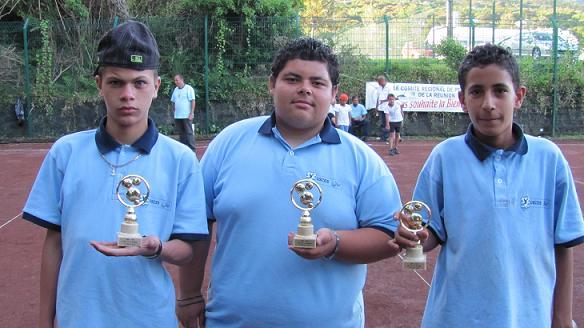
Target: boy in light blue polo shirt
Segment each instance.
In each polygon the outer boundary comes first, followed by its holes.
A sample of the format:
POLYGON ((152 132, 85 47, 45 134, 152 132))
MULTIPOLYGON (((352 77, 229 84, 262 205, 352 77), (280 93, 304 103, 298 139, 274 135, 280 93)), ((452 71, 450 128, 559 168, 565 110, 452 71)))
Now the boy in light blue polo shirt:
MULTIPOLYGON (((206 314, 206 327, 335 327, 364 327, 364 307, 362 293, 366 277, 367 264, 396 254, 400 249, 394 244, 389 244, 393 214, 401 205, 398 189, 391 173, 379 156, 369 147, 353 136, 335 129, 327 117, 328 108, 337 91, 339 73, 337 60, 331 49, 315 39, 304 38, 292 41, 278 52, 273 62, 269 86, 276 107, 272 115, 244 120, 228 127, 213 140, 202 159, 208 217, 215 222, 217 242, 214 254, 206 313, 196 313, 201 317, 206 314), (290 201, 290 190, 295 182, 310 177, 323 188, 323 201, 310 213, 317 236, 317 246, 313 250, 291 247, 301 214, 290 201)), ((192 279, 192 284, 199 287, 204 266, 192 267, 192 272, 181 271, 181 280, 192 279)), ((194 326, 185 315, 185 324, 194 326)))
MULTIPOLYGON (((44 160, 23 211, 23 218, 47 229, 42 258, 39 326, 52 327, 55 321, 61 327, 178 327, 175 312, 175 294, 172 279, 161 263, 183 264, 193 257, 192 242, 207 238, 208 232, 205 214, 203 184, 200 167, 193 152, 178 142, 158 133, 153 121, 148 118, 149 108, 158 91, 160 80, 157 73, 159 54, 154 36, 144 24, 130 21, 117 26, 104 35, 98 46, 98 67, 95 72, 96 82, 107 109, 107 114, 97 129, 64 136, 55 143, 44 160), (116 243, 102 241, 114 240, 120 230, 126 209, 117 199, 116 189, 121 178, 129 174, 142 176, 149 184, 151 189, 147 202, 136 209, 139 232, 145 236, 140 247, 117 248, 116 243)), ((182 302, 199 302, 203 299, 198 296, 182 302)))
POLYGON ((400 227, 395 238, 402 247, 412 247, 415 240, 422 239, 425 252, 441 245, 421 327, 556 327, 570 327, 572 323, 573 247, 584 242, 584 223, 570 167, 558 147, 549 140, 525 135, 517 124, 513 123, 514 110, 519 110, 527 90, 520 83, 518 66, 513 56, 503 48, 489 44, 473 48, 463 61, 458 74, 461 88, 458 99, 472 121, 465 135, 451 138, 437 145, 430 155, 419 176, 413 198, 429 205, 433 214, 429 228, 415 235, 400 227))

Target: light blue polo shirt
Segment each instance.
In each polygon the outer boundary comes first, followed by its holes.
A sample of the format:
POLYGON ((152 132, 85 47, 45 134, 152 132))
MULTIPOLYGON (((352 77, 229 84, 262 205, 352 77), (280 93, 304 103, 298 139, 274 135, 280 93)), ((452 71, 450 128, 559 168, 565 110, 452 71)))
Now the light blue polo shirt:
POLYGON ((191 111, 191 102, 195 100, 195 93, 193 88, 189 84, 184 84, 183 88, 175 87, 171 96, 171 100, 174 104, 174 119, 184 119, 188 118, 191 111))
POLYGON ((442 241, 421 327, 551 327, 551 313, 556 275, 554 246, 570 247, 584 242, 584 223, 571 171, 566 160, 557 146, 546 139, 524 135, 518 125, 513 126, 514 135, 519 137, 517 143, 507 150, 491 148, 481 143, 472 135, 472 124, 465 135, 448 139, 435 147, 420 173, 414 194, 414 199, 426 202, 434 214, 429 228, 442 241))
POLYGON ((311 176, 323 189, 322 203, 310 213, 315 231, 324 227, 339 230, 347 230, 369 227, 389 232, 393 214, 401 205, 398 189, 391 173, 379 156, 370 148, 350 134, 335 130, 327 118, 319 134, 294 149, 285 141, 274 124, 275 115, 240 121, 223 130, 210 144, 202 160, 203 174, 205 185, 208 217, 216 220, 217 243, 212 264, 211 284, 207 309, 207 327, 362 327, 364 322, 362 290, 365 282, 367 266, 337 261, 303 259, 288 249, 287 236, 288 232, 296 232, 301 214, 290 202, 290 189, 297 180, 311 176))
POLYGON ((115 195, 115 190, 120 179, 127 174, 136 174, 146 178, 151 188, 150 197, 146 204, 136 209, 140 234, 158 236, 164 241, 171 239, 195 240, 207 238, 208 232, 205 210, 203 184, 200 167, 193 153, 185 146, 159 133, 150 119, 147 132, 132 146, 120 145, 105 131, 105 119, 99 129, 76 133, 60 138, 52 147, 44 160, 23 211, 23 218, 43 227, 61 232, 63 255, 59 274, 56 311, 59 327, 171 327, 178 327, 174 311, 175 294, 171 278, 160 260, 151 260, 144 257, 108 257, 98 252, 89 245, 89 241, 115 241, 126 211, 115 195), (117 169, 116 176, 111 176, 111 168, 100 156, 101 151, 111 163, 121 164, 133 159, 140 151, 143 155, 129 165, 117 169))
POLYGON ((366 116, 367 115, 367 111, 363 105, 361 104, 357 104, 357 106, 351 104, 351 109, 350 113, 352 118, 359 118, 365 115, 366 116))

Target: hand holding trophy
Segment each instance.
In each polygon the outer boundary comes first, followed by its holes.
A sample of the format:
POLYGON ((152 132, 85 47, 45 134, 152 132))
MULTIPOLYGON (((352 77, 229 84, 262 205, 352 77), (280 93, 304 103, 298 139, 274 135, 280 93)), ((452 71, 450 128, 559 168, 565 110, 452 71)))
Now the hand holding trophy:
MULTIPOLYGON (((425 203, 418 201, 410 201, 403 206, 399 213, 400 225, 405 229, 411 232, 416 233, 426 228, 430 221, 431 215, 431 210, 425 203), (426 221, 424 222, 422 214, 420 214, 425 211, 426 213, 426 221)), ((406 248, 406 253, 402 261, 403 268, 415 270, 426 270, 426 256, 423 251, 423 247, 418 240, 418 244, 412 248, 406 248)))
POLYGON ((316 236, 310 215, 310 211, 317 207, 321 202, 323 193, 321 187, 316 182, 311 179, 303 179, 294 183, 293 187, 290 191, 290 198, 293 205, 302 211, 297 231, 293 239, 292 246, 300 248, 316 248, 316 236), (318 200, 314 203, 314 191, 318 192, 318 200))
POLYGON ((147 181, 143 177, 136 175, 127 175, 120 180, 116 189, 116 194, 118 199, 127 209, 120 231, 117 237, 117 245, 120 247, 141 247, 142 236, 138 231, 139 226, 136 218, 135 208, 144 205, 148 199, 150 194, 150 187, 147 181), (126 190, 122 198, 122 188, 126 190))

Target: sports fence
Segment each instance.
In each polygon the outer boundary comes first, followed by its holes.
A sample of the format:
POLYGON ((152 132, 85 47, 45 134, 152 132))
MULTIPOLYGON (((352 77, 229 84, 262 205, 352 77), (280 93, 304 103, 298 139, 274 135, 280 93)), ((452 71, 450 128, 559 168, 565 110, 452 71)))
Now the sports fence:
MULTIPOLYGON (((577 36, 572 31, 584 28, 571 21, 539 21, 531 18, 516 22, 493 21, 480 23, 472 19, 468 22, 461 21, 450 25, 436 19, 398 20, 385 17, 378 19, 351 17, 336 19, 291 17, 257 17, 253 20, 241 18, 213 20, 208 17, 150 18, 140 19, 150 26, 158 41, 161 54, 160 73, 164 80, 159 95, 161 99, 167 98, 173 89, 172 74, 180 72, 197 91, 197 105, 202 131, 213 132, 235 120, 269 111, 269 98, 242 99, 233 95, 259 94, 265 91, 266 78, 269 74, 269 64, 275 51, 288 40, 300 36, 312 36, 326 41, 339 53, 345 76, 365 65, 372 65, 379 69, 370 78, 383 71, 391 75, 393 66, 406 58, 436 57, 435 47, 448 35, 468 47, 487 42, 500 43, 522 57, 543 57, 538 67, 545 75, 556 76, 559 70, 552 59, 565 53, 577 58, 580 53, 577 36), (544 34, 546 41, 542 43, 534 39, 534 32, 544 34)), ((32 137, 53 136, 94 126, 103 109, 98 103, 97 95, 91 74, 95 67, 95 51, 99 37, 119 21, 39 21, 27 20, 22 22, 0 22, 0 109, 15 117, 13 107, 19 98, 23 100, 25 123, 19 132, 12 132, 12 136, 32 137), (54 131, 47 131, 47 122, 55 122, 54 131), (85 104, 85 114, 79 114, 79 104, 85 104)), ((547 125, 554 118, 549 110, 539 110, 546 115, 547 125)), ((158 119, 167 123, 169 116, 163 112, 158 119)), ((582 106, 575 105, 576 111, 582 113, 582 106)), ((552 84, 547 90, 557 90, 552 84)), ((571 133, 574 128, 562 132, 571 133)), ((12 130, 3 126, 4 131, 12 130)))

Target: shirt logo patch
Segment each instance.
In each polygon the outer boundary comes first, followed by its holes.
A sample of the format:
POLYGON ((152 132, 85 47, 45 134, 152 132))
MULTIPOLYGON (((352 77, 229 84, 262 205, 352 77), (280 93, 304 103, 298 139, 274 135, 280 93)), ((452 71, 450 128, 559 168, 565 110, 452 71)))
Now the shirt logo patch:
POLYGON ((549 207, 549 200, 545 199, 531 199, 529 196, 525 195, 527 196, 522 196, 520 199, 520 207, 524 209, 527 209, 531 207, 541 208, 545 208, 549 207))
POLYGON ((171 203, 167 201, 157 199, 149 198, 147 202, 147 204, 160 208, 165 210, 169 210, 171 206, 171 203))
POLYGON ((131 55, 130 60, 133 63, 143 63, 143 57, 140 55, 131 55))
POLYGON ((308 172, 306 175, 307 178, 312 179, 318 183, 323 183, 329 185, 336 189, 340 189, 341 185, 337 180, 317 175, 315 172, 308 172))

